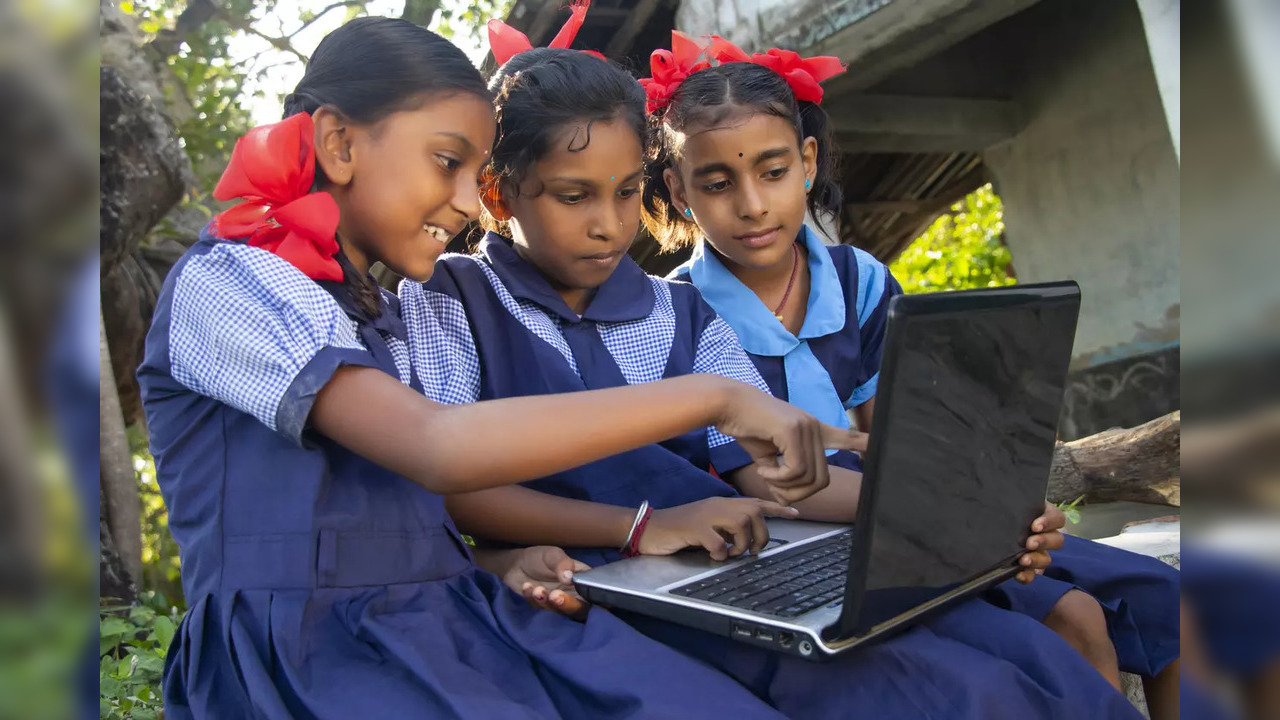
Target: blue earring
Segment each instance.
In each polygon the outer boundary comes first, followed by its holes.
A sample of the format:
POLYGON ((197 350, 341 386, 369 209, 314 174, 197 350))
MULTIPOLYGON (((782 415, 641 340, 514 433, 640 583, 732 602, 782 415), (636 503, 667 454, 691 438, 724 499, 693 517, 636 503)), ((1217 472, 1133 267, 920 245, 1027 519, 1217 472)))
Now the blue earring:
POLYGON ((805 181, 805 186, 806 190, 810 190, 811 188, 811 180, 807 179, 805 181))
POLYGON ((687 207, 686 207, 684 211, 685 216, 691 218, 692 216, 692 212, 691 208, 687 207))

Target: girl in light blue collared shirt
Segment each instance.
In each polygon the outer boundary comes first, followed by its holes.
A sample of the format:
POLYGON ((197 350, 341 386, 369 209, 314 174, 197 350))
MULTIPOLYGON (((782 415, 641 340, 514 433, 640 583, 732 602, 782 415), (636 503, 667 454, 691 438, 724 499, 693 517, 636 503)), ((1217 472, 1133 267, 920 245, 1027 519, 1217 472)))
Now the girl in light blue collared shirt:
MULTIPOLYGON (((693 246, 693 257, 672 276, 696 285, 712 308, 733 327, 773 393, 830 423, 848 425, 846 414, 851 409, 861 430, 870 430, 889 301, 902 290, 882 263, 852 246, 825 247, 805 222, 806 212, 832 218, 840 206, 840 189, 833 176, 834 154, 825 111, 814 101, 822 92, 795 81, 799 69, 779 74, 768 57, 724 50, 718 38, 710 49, 719 66, 692 71, 679 85, 659 92, 643 200, 649 229, 667 249, 693 246)), ((1153 717, 1176 716, 1179 648, 1179 573, 1157 560, 1069 537, 1046 574, 1025 586, 1008 581, 991 593, 992 602, 1033 617, 1054 628, 1118 688, 1120 669, 1146 676, 1153 717)), ((797 505, 808 517, 829 520, 851 520, 862 483, 856 456, 835 452, 830 487, 797 505)), ((755 496, 760 490, 746 472, 734 477, 740 491, 755 496)), ((786 51, 769 51, 777 59, 786 51)))

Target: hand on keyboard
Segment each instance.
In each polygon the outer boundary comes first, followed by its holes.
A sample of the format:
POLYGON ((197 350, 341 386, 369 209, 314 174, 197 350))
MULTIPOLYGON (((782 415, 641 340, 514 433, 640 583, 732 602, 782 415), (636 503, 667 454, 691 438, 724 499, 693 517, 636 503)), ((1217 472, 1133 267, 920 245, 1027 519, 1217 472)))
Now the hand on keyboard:
POLYGON ((768 532, 765 522, 765 517, 795 518, 799 511, 769 501, 752 498, 715 497, 680 506, 654 511, 640 540, 640 554, 667 555, 689 547, 702 547, 717 561, 740 555, 747 551, 759 552, 769 540, 768 532))
POLYGON ((776 552, 765 558, 750 559, 708 577, 685 584, 669 591, 674 595, 791 619, 825 605, 842 602, 844 595, 853 536, 852 530, 847 530, 835 536, 776 552))

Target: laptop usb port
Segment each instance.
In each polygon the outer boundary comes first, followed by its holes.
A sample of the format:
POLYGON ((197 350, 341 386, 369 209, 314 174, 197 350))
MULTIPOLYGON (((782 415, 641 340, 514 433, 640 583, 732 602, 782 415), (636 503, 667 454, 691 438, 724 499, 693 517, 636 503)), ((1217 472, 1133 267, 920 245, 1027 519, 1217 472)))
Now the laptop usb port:
POLYGON ((783 631, 778 632, 778 640, 780 645, 784 648, 789 648, 792 644, 794 640, 794 636, 791 632, 783 631))
POLYGON ((753 637, 753 633, 752 628, 746 625, 734 623, 733 631, 736 636, 747 638, 753 637))
POLYGON ((775 636, 773 629, 763 628, 755 630, 755 638, 768 642, 773 642, 775 636))

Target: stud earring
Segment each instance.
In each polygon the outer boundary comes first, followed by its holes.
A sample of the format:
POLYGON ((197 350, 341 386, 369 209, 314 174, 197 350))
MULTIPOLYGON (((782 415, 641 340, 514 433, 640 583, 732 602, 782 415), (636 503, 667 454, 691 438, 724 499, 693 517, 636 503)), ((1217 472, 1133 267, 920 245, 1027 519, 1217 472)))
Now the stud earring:
POLYGON ((684 211, 685 216, 691 218, 692 216, 692 212, 691 208, 687 207, 686 207, 684 211))
POLYGON ((811 187, 811 180, 807 179, 805 181, 805 189, 810 191, 811 187))

